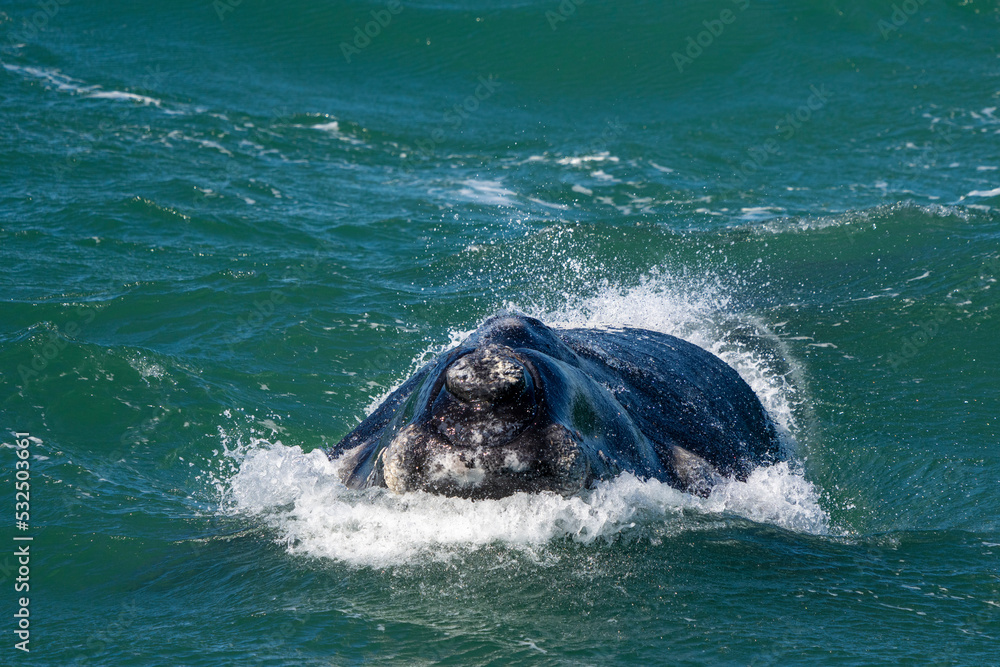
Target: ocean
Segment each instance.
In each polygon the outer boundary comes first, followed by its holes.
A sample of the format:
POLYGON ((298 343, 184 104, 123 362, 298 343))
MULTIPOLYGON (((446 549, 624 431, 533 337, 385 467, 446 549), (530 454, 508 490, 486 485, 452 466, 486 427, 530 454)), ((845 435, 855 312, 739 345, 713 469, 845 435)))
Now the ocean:
POLYGON ((2 528, 3 665, 576 665, 997 664, 1000 660, 1000 209, 1000 8, 994 0, 631 1, 533 0, 82 2, 78 0, 10 0, 0 11, 0 484, 9 507, 2 528), (792 459, 700 498, 626 475, 569 498, 541 495, 480 501, 344 488, 325 453, 422 364, 505 308, 569 327, 643 327, 677 335, 720 355, 749 382, 792 444, 792 459))

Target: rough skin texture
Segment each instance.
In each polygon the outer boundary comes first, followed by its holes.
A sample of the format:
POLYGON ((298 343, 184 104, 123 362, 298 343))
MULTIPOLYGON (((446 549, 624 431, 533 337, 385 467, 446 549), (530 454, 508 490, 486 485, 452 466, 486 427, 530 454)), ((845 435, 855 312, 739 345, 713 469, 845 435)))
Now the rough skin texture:
POLYGON ((656 478, 691 492, 706 495, 717 481, 725 477, 744 479, 754 467, 778 462, 783 454, 776 430, 756 395, 735 370, 710 353, 673 336, 645 330, 552 329, 535 319, 503 312, 488 320, 464 342, 422 368, 328 453, 340 459, 344 482, 353 487, 384 486, 399 493, 417 490, 476 498, 500 497, 521 491, 551 491, 568 496, 594 481, 629 471, 643 478, 656 478))

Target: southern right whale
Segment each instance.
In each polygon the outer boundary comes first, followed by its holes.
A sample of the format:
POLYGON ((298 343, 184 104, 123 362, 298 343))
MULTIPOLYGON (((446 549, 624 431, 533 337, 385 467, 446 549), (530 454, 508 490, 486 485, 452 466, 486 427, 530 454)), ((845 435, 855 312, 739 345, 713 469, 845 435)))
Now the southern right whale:
POLYGON ((332 458, 340 458, 343 481, 353 489, 380 485, 398 493, 417 491, 471 498, 498 498, 516 493, 551 491, 565 496, 626 471, 644 479, 654 478, 691 493, 705 495, 724 478, 745 479, 753 468, 782 461, 783 450, 773 423, 755 393, 734 369, 710 352, 671 335, 640 329, 555 329, 531 317, 504 312, 489 319, 463 342, 430 362, 383 401, 373 413, 327 453, 332 458))

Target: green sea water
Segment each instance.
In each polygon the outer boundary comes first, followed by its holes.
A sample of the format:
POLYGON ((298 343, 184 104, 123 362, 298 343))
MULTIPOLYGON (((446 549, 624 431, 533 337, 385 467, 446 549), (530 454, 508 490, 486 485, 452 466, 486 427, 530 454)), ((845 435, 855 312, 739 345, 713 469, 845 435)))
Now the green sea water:
POLYGON ((1000 296, 1000 8, 994 1, 610 2, 583 1, 265 2, 15 2, 0 7, 0 483, 9 508, 1 527, 2 664, 217 665, 997 664, 1000 659, 1000 296), (625 475, 573 497, 527 496, 480 502, 344 488, 324 453, 424 362, 506 307, 559 326, 639 326, 678 335, 718 354, 741 373, 795 444, 792 460, 698 498, 625 475), (17 481, 28 481, 30 500, 15 498, 17 481), (16 634, 26 607, 28 643, 16 634))

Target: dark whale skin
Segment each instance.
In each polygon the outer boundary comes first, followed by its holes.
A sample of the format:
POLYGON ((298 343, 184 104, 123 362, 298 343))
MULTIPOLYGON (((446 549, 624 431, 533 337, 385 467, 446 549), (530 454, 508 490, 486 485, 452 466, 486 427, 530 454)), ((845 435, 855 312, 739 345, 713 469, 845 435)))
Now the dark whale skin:
POLYGON ((352 488, 387 486, 397 492, 416 490, 475 498, 500 497, 518 492, 552 491, 566 495, 627 470, 643 479, 653 478, 702 496, 724 477, 744 480, 755 467, 774 464, 785 457, 775 426, 755 393, 733 368, 708 351, 671 335, 640 329, 554 329, 531 317, 503 312, 489 319, 462 343, 427 364, 388 397, 368 418, 327 452, 332 459, 341 458, 341 478, 352 488), (441 465, 442 456, 462 463, 441 465))

